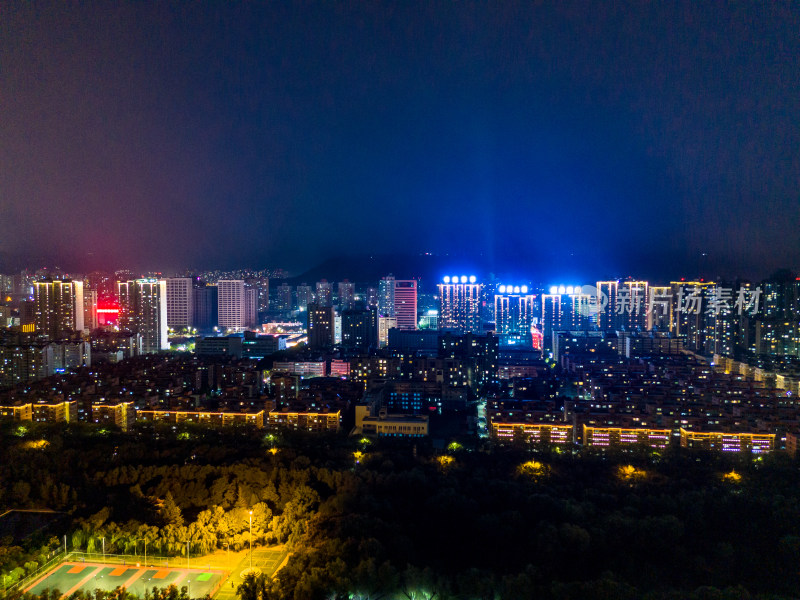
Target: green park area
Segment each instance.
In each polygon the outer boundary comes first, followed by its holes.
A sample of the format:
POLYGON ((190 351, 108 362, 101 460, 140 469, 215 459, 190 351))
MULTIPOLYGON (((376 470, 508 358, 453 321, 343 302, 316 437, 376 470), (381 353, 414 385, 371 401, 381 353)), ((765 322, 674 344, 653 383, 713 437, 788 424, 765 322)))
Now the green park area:
POLYGON ((36 445, 8 435, 0 438, 0 508, 45 506, 68 514, 67 532, 45 531, 20 542, 5 540, 0 548, 0 574, 10 599, 43 600, 45 588, 86 600, 119 600, 113 591, 123 585, 130 596, 166 598, 151 588, 186 587, 185 597, 234 600, 410 598, 432 600, 616 598, 658 600, 737 598, 793 598, 800 585, 800 461, 786 454, 725 456, 688 448, 618 452, 514 444, 499 446, 465 438, 436 449, 432 444, 319 435, 270 437, 254 430, 223 432, 194 428, 137 428, 129 434, 92 429, 32 427, 27 435, 50 442, 36 445), (44 567, 66 544, 70 557, 65 563, 44 567))

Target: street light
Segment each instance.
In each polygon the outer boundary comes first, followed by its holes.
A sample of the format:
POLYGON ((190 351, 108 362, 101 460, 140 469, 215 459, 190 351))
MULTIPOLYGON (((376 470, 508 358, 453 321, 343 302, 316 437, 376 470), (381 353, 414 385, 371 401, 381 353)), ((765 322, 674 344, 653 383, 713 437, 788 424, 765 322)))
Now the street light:
POLYGON ((102 542, 103 561, 103 563, 105 563, 105 538, 103 537, 101 538, 102 542))
POLYGON ((252 511, 253 510, 249 511, 250 535, 250 543, 249 541, 250 549, 250 569, 252 569, 252 511))

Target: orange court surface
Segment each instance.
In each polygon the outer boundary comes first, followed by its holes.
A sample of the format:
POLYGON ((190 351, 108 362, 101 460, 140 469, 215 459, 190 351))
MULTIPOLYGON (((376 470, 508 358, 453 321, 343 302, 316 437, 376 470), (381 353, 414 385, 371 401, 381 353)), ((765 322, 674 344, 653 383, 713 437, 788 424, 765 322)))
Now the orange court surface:
POLYGON ((203 569, 189 569, 177 567, 151 567, 131 565, 109 565, 91 562, 65 562, 47 573, 24 590, 29 593, 40 594, 46 589, 58 589, 62 595, 68 596, 77 590, 92 591, 96 589, 110 591, 118 587, 124 587, 131 593, 143 598, 145 590, 155 587, 162 588, 175 584, 179 589, 187 585, 190 598, 201 598, 207 595, 212 597, 227 574, 222 571, 203 569))

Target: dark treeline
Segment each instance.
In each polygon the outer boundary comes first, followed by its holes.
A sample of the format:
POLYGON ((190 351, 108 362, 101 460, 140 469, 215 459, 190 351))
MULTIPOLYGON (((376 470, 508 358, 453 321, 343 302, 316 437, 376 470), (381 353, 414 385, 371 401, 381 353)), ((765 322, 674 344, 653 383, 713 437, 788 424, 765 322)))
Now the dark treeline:
MULTIPOLYGON (((334 437, 269 437, 251 430, 224 432, 143 428, 127 435, 90 428, 31 428, 21 435, 7 428, 0 450, 0 508, 44 506, 71 513, 70 547, 97 552, 103 536, 108 553, 141 553, 146 538, 149 553, 183 554, 187 538, 193 555, 221 548, 246 549, 249 539, 249 511, 253 510, 253 541, 257 544, 287 543, 293 556, 273 581, 249 578, 239 591, 243 600, 339 598, 554 598, 791 598, 800 590, 800 463, 780 454, 760 459, 723 457, 678 449, 661 454, 602 456, 583 451, 577 454, 510 448, 450 448, 442 455, 426 443, 365 442, 334 437)), ((21 557, 8 550, 0 569, 7 574, 21 557)))
MULTIPOLYGON (((143 599, 129 592, 122 586, 109 591, 99 589, 89 592, 78 590, 67 596, 67 600, 192 600, 189 596, 187 587, 183 586, 179 589, 174 584, 164 588, 154 587, 145 591, 143 599)), ((15 600, 62 600, 62 594, 58 589, 47 590, 41 594, 24 594, 15 596, 15 600)), ((207 596, 200 600, 210 600, 207 596)))

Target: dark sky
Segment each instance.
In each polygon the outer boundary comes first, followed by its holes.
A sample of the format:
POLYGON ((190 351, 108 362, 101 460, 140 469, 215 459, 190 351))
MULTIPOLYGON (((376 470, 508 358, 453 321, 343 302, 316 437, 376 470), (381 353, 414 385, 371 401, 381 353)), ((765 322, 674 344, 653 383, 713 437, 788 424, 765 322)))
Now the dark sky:
POLYGON ((132 266, 140 268, 282 266, 298 272, 333 255, 381 252, 477 254, 526 274, 571 261, 612 274, 722 273, 764 276, 778 267, 800 268, 800 7, 797 3, 514 3, 370 3, 209 4, 13 2, 0 6, 0 254, 45 257, 83 268, 132 266))

